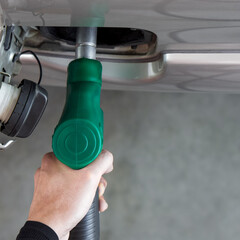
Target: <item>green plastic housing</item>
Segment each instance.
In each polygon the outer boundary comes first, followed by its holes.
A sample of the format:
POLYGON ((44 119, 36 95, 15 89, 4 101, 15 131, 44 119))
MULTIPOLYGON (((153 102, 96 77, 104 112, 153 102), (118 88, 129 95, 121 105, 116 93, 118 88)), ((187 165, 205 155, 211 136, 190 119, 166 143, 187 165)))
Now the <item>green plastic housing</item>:
POLYGON ((78 169, 83 168, 95 160, 102 150, 103 144, 103 112, 100 106, 100 99, 102 80, 101 81, 102 71, 102 66, 99 61, 90 59, 83 58, 81 59, 77 59, 71 62, 68 67, 67 93, 65 106, 59 122, 55 129, 52 139, 52 144, 53 152, 60 161, 73 169, 78 169))

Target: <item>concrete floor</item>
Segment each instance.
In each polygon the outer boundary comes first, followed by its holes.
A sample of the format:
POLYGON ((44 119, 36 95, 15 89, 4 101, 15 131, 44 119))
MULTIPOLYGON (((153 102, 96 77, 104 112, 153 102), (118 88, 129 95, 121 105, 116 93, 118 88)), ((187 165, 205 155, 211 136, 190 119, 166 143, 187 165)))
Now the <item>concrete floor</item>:
MULTIPOLYGON (((130 92, 102 92, 102 107, 105 113, 105 140, 104 147, 112 151, 115 157, 115 171, 107 177, 109 186, 106 192, 106 198, 109 203, 109 210, 101 215, 101 239, 106 240, 139 239, 157 240, 238 240, 240 235, 240 147, 240 113, 239 109, 240 95, 187 94, 140 93, 130 92)), ((49 104, 41 122, 32 136, 27 139, 20 140, 10 149, 1 153, 0 184, 0 240, 15 239, 18 231, 25 222, 33 191, 33 176, 36 169, 39 165, 43 154, 51 150, 51 135, 61 113, 64 101, 65 89, 48 88, 50 97, 49 104)))

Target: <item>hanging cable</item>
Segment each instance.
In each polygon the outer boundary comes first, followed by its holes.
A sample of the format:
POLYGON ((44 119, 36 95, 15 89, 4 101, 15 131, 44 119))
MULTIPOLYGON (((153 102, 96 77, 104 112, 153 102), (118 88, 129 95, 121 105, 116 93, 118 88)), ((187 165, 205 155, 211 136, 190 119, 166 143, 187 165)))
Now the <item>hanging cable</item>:
POLYGON ((26 50, 22 52, 19 54, 14 56, 16 57, 13 58, 13 62, 17 61, 18 59, 19 61, 20 56, 28 53, 32 54, 36 60, 39 66, 39 71, 40 73, 38 83, 39 86, 42 80, 42 66, 40 61, 38 57, 33 51, 29 50, 26 50))

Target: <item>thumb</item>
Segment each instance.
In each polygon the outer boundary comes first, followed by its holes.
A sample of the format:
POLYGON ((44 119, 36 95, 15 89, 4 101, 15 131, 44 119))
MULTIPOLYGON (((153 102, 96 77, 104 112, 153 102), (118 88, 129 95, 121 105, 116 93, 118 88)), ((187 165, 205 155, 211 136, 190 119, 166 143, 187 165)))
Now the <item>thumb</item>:
POLYGON ((96 159, 90 164, 86 167, 91 171, 93 171, 94 174, 99 174, 101 177, 104 174, 111 172, 113 169, 113 157, 112 153, 106 150, 102 150, 102 151, 96 159))

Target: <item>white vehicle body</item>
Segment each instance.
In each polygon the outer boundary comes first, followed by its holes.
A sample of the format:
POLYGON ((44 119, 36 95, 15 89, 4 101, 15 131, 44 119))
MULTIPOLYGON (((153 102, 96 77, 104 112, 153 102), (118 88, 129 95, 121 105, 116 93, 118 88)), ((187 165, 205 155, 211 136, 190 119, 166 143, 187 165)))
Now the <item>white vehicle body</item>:
MULTIPOLYGON (((240 93, 240 36, 239 15, 240 1, 208 0, 122 0, 90 1, 64 0, 1 0, 2 22, 6 24, 14 24, 28 26, 82 26, 82 22, 77 20, 83 18, 99 18, 102 22, 102 27, 141 29, 154 33, 157 37, 154 51, 147 52, 143 55, 133 54, 129 55, 125 53, 121 55, 98 52, 97 56, 103 64, 103 88, 108 89, 175 92, 192 91, 211 91, 240 93)), ((74 51, 63 52, 55 50, 47 52, 35 49, 39 53, 44 69, 44 83, 48 85, 65 86, 67 65, 74 57, 74 51)), ((29 56, 25 56, 21 60, 29 65, 24 67, 19 77, 23 76, 33 79, 37 70, 34 66, 34 59, 29 56)))

